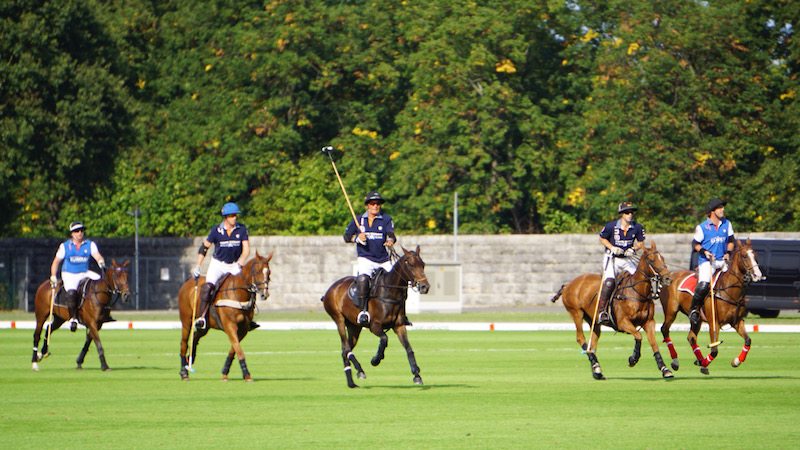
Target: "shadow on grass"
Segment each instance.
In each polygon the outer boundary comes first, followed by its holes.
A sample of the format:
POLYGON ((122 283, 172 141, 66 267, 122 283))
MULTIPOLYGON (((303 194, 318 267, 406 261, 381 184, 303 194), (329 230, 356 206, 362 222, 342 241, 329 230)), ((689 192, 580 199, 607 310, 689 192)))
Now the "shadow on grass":
POLYGON ((410 384, 412 385, 404 385, 382 386, 368 386, 360 385, 360 388, 367 390, 376 389, 392 389, 390 390, 399 389, 413 389, 420 390, 443 389, 451 389, 476 388, 478 387, 473 385, 457 384, 447 384, 425 385, 421 386, 410 384))

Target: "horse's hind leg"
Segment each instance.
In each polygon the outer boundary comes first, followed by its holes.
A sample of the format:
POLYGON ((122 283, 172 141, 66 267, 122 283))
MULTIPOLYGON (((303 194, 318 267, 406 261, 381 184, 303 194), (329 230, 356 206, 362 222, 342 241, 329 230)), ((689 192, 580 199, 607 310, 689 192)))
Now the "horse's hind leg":
POLYGON ((227 356, 225 362, 221 371, 222 375, 222 381, 228 381, 228 377, 232 363, 236 353, 233 347, 231 347, 227 356))
POLYGON ((340 338, 341 344, 341 353, 347 384, 349 388, 355 388, 359 386, 353 381, 351 362, 352 360, 360 372, 362 372, 352 352, 354 346, 357 341, 357 336, 353 340, 353 330, 349 325, 348 328, 351 333, 350 338, 348 338, 343 317, 340 315, 334 318, 340 338))
POLYGON ((751 340, 746 332, 744 320, 740 319, 736 326, 737 333, 744 339, 744 344, 740 353, 737 357, 732 360, 731 365, 735 368, 745 361, 751 346, 751 340))
MULTIPOLYGON (((99 337, 99 330, 98 326, 91 321, 87 325, 87 342, 84 347, 84 350, 88 349, 88 341, 90 336, 94 343, 97 350, 101 366, 101 371, 106 371, 110 370, 105 358, 104 349, 99 337)), ((80 368, 80 364, 84 361, 80 360, 78 369, 80 368)), ((85 352, 86 351, 82 352, 82 356, 85 356, 85 352)))
MULTIPOLYGON (((420 369, 417 364, 414 353, 407 336, 407 331, 404 325, 396 326, 394 330, 406 351, 411 371, 414 376, 412 381, 416 384, 421 385, 423 384, 420 374, 420 369)), ((382 337, 387 337, 384 333, 382 337)))
MULTIPOLYGON (((220 317, 224 325, 224 332, 228 335, 231 346, 231 352, 229 352, 229 357, 231 353, 235 353, 238 358, 244 380, 251 383, 253 380, 248 368, 247 368, 245 355, 241 347, 240 340, 244 335, 239 333, 237 321, 224 317, 220 317)), ((223 376, 223 380, 227 380, 227 376, 223 376)))
POLYGON ((37 371, 39 370, 38 363, 42 358, 42 354, 38 348, 41 336, 43 325, 43 323, 38 320, 33 334, 33 343, 32 366, 32 370, 37 371))
POLYGON ((691 325, 690 330, 688 334, 687 339, 691 347, 696 358, 694 362, 695 365, 700 367, 701 374, 709 375, 709 371, 707 367, 707 363, 703 364, 706 359, 704 357, 702 351, 697 343, 697 335, 700 329, 701 325, 699 322, 697 325, 691 325))
POLYGON ((602 369, 596 356, 594 352, 595 351, 587 352, 587 356, 591 365, 592 373, 594 379, 599 380, 604 380, 605 378, 602 372, 602 369))

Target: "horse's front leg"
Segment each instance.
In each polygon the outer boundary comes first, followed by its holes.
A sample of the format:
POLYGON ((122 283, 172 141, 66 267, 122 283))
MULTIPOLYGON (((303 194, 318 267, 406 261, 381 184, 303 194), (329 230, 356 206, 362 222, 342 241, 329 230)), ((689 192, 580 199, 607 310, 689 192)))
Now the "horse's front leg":
POLYGON ((371 358, 371 366, 378 366, 385 356, 385 350, 388 345, 388 337, 386 333, 381 330, 379 334, 376 335, 379 337, 379 345, 375 355, 371 358))
MULTIPOLYGON (((99 330, 97 325, 94 320, 88 320, 87 323, 87 342, 84 346, 83 356, 85 356, 85 350, 88 349, 88 343, 89 337, 93 341, 97 350, 101 366, 101 370, 106 371, 110 370, 105 358, 104 349, 99 337, 99 330)), ((80 368, 80 364, 79 364, 78 368, 80 368)), ((81 359, 80 363, 83 362, 81 359)))
POLYGON ((633 351, 628 360, 629 367, 634 367, 639 361, 641 354, 641 345, 642 337, 636 326, 625 316, 622 314, 617 314, 618 320, 617 326, 618 330, 632 335, 635 339, 633 351))
POLYGON ((354 340, 353 337, 353 328, 348 324, 347 329, 345 325, 345 320, 342 315, 338 315, 334 320, 337 326, 337 330, 340 337, 341 347, 341 353, 347 384, 349 388, 355 388, 359 386, 353 381, 351 362, 352 360, 359 371, 362 372, 358 363, 352 351, 357 341, 357 334, 354 340), (347 330, 350 330, 350 337, 348 337, 347 330))
POLYGON ((92 341, 89 332, 88 328, 87 328, 85 337, 85 341, 83 346, 79 354, 77 360, 76 358, 77 369, 82 369, 82 365, 85 361, 85 357, 92 341))
POLYGON ((732 360, 731 365, 735 368, 745 361, 751 346, 751 340, 745 328, 745 324, 743 319, 740 319, 736 325, 736 330, 739 335, 744 339, 744 344, 740 353, 737 357, 732 360))
POLYGON ((663 338, 663 342, 667 345, 672 360, 671 365, 672 369, 677 371, 679 368, 679 358, 670 335, 670 328, 676 318, 678 311, 677 312, 678 307, 671 304, 668 297, 667 300, 662 302, 665 316, 664 321, 660 329, 663 338))
POLYGON ((701 327, 701 323, 697 323, 696 325, 690 325, 690 330, 688 334, 687 339, 692 349, 696 359, 694 362, 695 365, 700 367, 701 374, 709 375, 709 371, 707 367, 707 362, 704 366, 703 362, 707 360, 704 357, 701 349, 697 343, 697 337, 701 327))
MULTIPOLYGON (((410 367, 411 372, 414 376, 412 381, 416 384, 421 385, 423 384, 420 374, 420 369, 417 364, 413 350, 408 339, 406 325, 398 325, 394 327, 394 331, 406 351, 410 367)), ((387 337, 385 333, 382 336, 382 340, 387 337)), ((383 356, 382 351, 380 356, 383 356)))
POLYGON ((658 368, 661 372, 664 379, 671 379, 674 375, 666 366, 660 353, 655 336, 655 322, 652 318, 645 323, 644 328, 655 360, 658 368))
POLYGON ((39 370, 38 362, 42 360, 42 354, 38 349, 39 344, 44 323, 44 320, 37 320, 37 321, 33 335, 33 343, 32 366, 32 370, 37 371, 39 370))
MULTIPOLYGON (((247 368, 245 355, 241 347, 238 323, 229 317, 225 316, 221 310, 220 315, 224 330, 229 339, 231 346, 231 352, 229 352, 229 358, 232 360, 231 354, 235 354, 238 358, 244 380, 251 383, 253 380, 248 368, 247 368)), ((227 374, 223 373, 223 380, 227 381, 227 374)))
POLYGON ((346 356, 348 360, 352 363, 356 370, 357 376, 360 379, 367 379, 366 375, 361 365, 352 350, 356 346, 363 328, 357 325, 348 323, 347 326, 347 332, 349 348, 351 349, 346 356))

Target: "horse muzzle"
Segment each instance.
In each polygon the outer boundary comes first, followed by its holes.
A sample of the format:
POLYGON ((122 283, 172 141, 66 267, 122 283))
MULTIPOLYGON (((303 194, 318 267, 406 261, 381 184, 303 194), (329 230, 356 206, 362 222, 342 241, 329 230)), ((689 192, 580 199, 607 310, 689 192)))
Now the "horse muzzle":
POLYGON ((416 286, 418 290, 421 294, 426 294, 428 293, 430 288, 430 284, 426 281, 424 282, 418 282, 417 281, 416 286))

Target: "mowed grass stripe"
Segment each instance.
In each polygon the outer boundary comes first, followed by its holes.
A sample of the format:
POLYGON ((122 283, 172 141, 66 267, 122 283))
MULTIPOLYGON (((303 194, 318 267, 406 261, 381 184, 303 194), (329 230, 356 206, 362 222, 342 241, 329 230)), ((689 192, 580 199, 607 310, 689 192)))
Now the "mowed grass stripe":
MULTIPOLYGON (((0 330, 0 382, 4 388, 0 424, 5 448, 231 448, 236 446, 278 448, 402 447, 407 448, 718 448, 727 447, 790 448, 800 440, 796 425, 800 417, 799 334, 753 334, 753 346, 746 362, 735 370, 728 363, 742 348, 738 335, 726 340, 706 377, 691 365, 692 357, 683 335, 673 335, 683 364, 673 381, 662 380, 645 341, 639 365, 626 367, 634 341, 628 335, 604 333, 598 354, 608 381, 592 381, 587 359, 578 349, 572 332, 476 332, 414 331, 410 336, 426 385, 413 386, 404 350, 391 332, 385 361, 377 369, 368 363, 378 344, 375 336, 363 335, 356 353, 368 373, 359 390, 347 390, 335 331, 289 331, 252 333, 243 343, 256 383, 243 383, 238 363, 233 365, 230 383, 219 382, 219 372, 229 345, 223 333, 213 332, 202 341, 194 375, 189 383, 178 380, 178 334, 173 330, 103 331, 102 336, 111 371, 102 373, 93 347, 81 372, 73 364, 84 338, 82 333, 57 332, 53 334, 54 355, 43 362, 39 373, 30 370, 31 331, 0 330)), ((661 343, 661 352, 668 361, 667 348, 661 343)))

